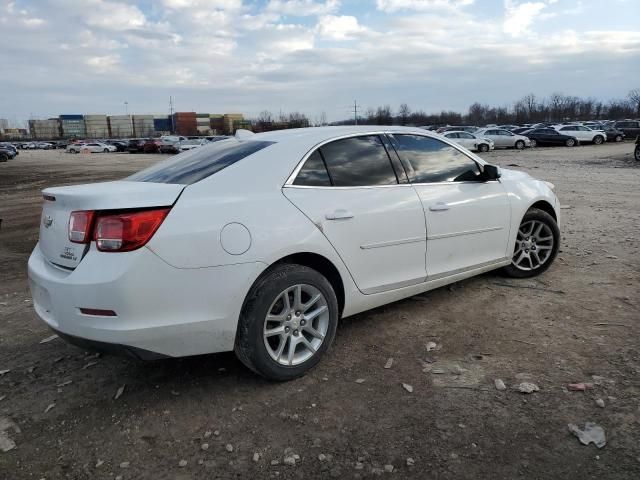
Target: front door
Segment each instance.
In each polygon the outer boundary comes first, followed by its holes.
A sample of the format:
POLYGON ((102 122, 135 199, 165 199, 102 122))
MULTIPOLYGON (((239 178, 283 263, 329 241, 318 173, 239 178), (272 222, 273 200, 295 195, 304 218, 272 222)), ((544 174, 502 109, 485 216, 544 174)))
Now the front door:
POLYGON ((381 138, 377 134, 340 139, 323 145, 309 156, 293 182, 283 189, 285 196, 305 214, 323 233, 342 259, 360 291, 367 295, 425 282, 426 275, 425 262, 426 240, 425 219, 421 202, 414 188, 408 182, 400 164, 394 168, 381 138))
POLYGON ((507 259, 510 255, 508 245, 511 211, 508 195, 499 180, 483 181, 478 164, 471 158, 456 148, 438 139, 417 135, 393 134, 393 142, 407 170, 409 178, 419 195, 424 208, 427 230, 427 243, 426 264, 428 281, 507 259))

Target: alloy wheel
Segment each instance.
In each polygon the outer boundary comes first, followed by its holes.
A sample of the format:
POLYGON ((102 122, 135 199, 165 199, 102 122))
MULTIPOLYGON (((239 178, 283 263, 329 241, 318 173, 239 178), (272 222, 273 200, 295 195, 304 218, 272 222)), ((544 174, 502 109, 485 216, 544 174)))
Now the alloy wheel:
POLYGON ((295 366, 304 363, 316 354, 325 339, 329 326, 330 315, 327 300, 319 289, 311 285, 305 284, 297 284, 286 289, 279 294, 268 309, 263 328, 263 337, 265 346, 270 357, 279 364, 286 366, 295 366))
POLYGON ((529 271, 538 269, 548 261, 553 251, 554 243, 554 237, 551 229, 546 223, 536 220, 533 220, 522 223, 518 231, 515 251, 512 260, 512 264, 520 270, 529 271))

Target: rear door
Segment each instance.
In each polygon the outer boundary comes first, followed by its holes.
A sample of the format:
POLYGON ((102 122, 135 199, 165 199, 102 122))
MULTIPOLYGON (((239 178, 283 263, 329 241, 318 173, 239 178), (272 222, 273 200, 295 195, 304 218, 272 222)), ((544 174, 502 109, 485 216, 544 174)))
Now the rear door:
POLYGON ((508 245, 511 211, 508 195, 499 180, 483 181, 478 164, 463 152, 438 139, 421 135, 393 134, 393 142, 402 160, 410 180, 420 197, 424 208, 427 230, 427 243, 426 264, 428 280, 433 280, 504 260, 508 257, 508 245))
POLYGON ((297 175, 282 189, 285 196, 295 205, 319 228, 341 257, 359 289, 367 295, 425 282, 426 272, 425 266, 426 234, 424 212, 418 195, 409 183, 397 157, 383 135, 362 135, 335 140, 321 146, 307 158, 297 175), (389 149, 394 156, 392 160, 388 153, 389 149))

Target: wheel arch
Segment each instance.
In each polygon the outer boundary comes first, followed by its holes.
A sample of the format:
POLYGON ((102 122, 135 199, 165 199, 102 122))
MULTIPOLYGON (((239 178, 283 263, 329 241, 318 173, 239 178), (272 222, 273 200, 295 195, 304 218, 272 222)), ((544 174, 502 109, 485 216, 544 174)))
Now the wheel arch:
POLYGON ((557 214, 553 206, 548 201, 544 200, 540 200, 532 204, 527 211, 534 209, 538 209, 543 211, 547 213, 552 216, 556 223, 558 219, 557 214))

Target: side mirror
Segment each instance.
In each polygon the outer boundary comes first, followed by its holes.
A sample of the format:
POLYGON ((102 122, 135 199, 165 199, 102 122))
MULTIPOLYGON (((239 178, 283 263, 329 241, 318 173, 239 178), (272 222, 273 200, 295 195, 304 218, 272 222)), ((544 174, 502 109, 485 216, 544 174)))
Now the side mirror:
POLYGON ((500 168, 497 166, 489 164, 485 164, 483 168, 483 177, 485 181, 494 180, 500 179, 501 175, 500 168))

